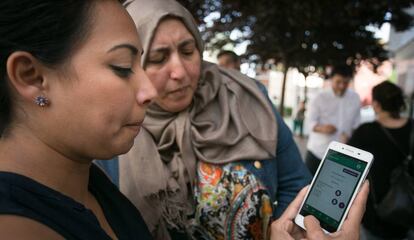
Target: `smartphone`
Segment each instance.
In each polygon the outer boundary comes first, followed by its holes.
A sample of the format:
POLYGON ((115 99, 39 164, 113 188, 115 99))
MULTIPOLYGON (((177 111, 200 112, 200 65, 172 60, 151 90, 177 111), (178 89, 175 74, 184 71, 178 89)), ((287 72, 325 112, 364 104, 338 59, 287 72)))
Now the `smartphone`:
POLYGON ((344 221, 352 203, 364 181, 373 162, 373 155, 366 151, 344 144, 335 141, 331 142, 320 164, 298 213, 295 219, 295 223, 299 226, 305 229, 304 222, 304 217, 310 215, 315 216, 319 221, 321 226, 326 233, 332 233, 339 230, 344 221))

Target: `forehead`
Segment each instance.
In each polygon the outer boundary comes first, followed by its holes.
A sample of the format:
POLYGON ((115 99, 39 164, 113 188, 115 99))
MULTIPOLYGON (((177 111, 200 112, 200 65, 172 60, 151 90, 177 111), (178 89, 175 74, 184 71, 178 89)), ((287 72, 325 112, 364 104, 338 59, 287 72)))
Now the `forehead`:
POLYGON ((232 62, 230 57, 226 55, 220 55, 222 56, 218 57, 218 59, 217 59, 220 64, 227 64, 232 62))
POLYGON ((218 59, 230 59, 230 56, 226 54, 224 54, 220 56, 219 55, 218 59))
POLYGON ((172 17, 169 17, 162 19, 159 23, 154 36, 153 43, 162 43, 166 41, 171 41, 171 40, 175 41, 191 39, 195 39, 194 38, 190 32, 186 27, 182 21, 180 19, 172 17))

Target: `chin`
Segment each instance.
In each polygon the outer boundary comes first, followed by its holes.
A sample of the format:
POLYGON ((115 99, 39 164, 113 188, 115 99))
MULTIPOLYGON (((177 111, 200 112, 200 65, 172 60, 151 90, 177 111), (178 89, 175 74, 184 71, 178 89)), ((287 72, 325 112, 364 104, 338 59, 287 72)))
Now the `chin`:
POLYGON ((165 111, 172 112, 177 113, 175 112, 180 112, 184 110, 190 106, 192 101, 192 98, 187 98, 185 99, 181 99, 183 100, 173 103, 175 104, 170 104, 162 106, 162 107, 165 111))
POLYGON ((163 109, 169 112, 177 113, 182 111, 186 109, 189 105, 185 105, 183 106, 171 106, 167 107, 167 109, 163 109))
POLYGON ((131 141, 125 144, 120 148, 117 150, 119 150, 117 154, 115 155, 119 155, 127 153, 133 146, 134 142, 134 140, 131 141))
POLYGON ((132 148, 134 143, 134 139, 130 140, 132 141, 124 142, 118 145, 112 145, 111 152, 108 154, 112 156, 110 157, 109 158, 117 157, 115 156, 121 155, 126 153, 132 148))

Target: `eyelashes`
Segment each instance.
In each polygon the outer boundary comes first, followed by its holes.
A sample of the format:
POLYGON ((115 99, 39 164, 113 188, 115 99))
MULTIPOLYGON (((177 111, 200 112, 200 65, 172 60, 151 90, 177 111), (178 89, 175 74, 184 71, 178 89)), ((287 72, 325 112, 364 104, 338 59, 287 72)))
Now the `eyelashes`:
POLYGON ((122 78, 127 78, 134 73, 132 70, 132 68, 116 66, 117 65, 109 65, 113 72, 117 75, 122 78))
POLYGON ((148 63, 153 64, 159 64, 163 63, 166 59, 166 57, 160 57, 156 58, 149 58, 148 63))
MULTIPOLYGON (((173 53, 169 48, 161 48, 163 49, 153 50, 154 53, 150 53, 148 56, 147 64, 151 64, 158 65, 167 62, 173 53)), ((191 58, 194 54, 196 52, 196 48, 194 44, 194 46, 190 46, 184 45, 186 46, 181 47, 177 50, 179 55, 184 57, 185 58, 191 58)))
POLYGON ((182 52, 182 54, 187 55, 192 55, 194 53, 195 49, 193 48, 189 48, 191 49, 184 49, 180 52, 182 52))

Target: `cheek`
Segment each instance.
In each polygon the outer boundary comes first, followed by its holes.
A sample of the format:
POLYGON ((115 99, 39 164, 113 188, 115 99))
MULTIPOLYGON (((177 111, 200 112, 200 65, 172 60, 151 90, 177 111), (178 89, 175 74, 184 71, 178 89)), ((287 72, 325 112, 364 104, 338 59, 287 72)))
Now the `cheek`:
MULTIPOLYGON (((78 107, 73 109, 75 112, 81 103, 82 102, 88 104, 82 104, 82 112, 86 112, 86 114, 90 120, 92 126, 99 128, 104 124, 108 124, 113 122, 115 113, 122 115, 120 110, 123 108, 122 101, 118 95, 113 93, 116 91, 109 92, 105 89, 95 87, 96 91, 91 89, 89 92, 89 95, 78 96, 80 101, 78 107)), ((125 98, 124 100, 124 105, 128 104, 125 98)))
POLYGON ((165 90, 167 84, 168 78, 164 71, 157 69, 147 68, 145 71, 148 77, 156 89, 158 93, 163 93, 165 90))
POLYGON ((100 125, 105 124, 113 123, 125 117, 125 115, 129 114, 130 110, 135 102, 135 96, 131 86, 114 77, 109 77, 109 74, 101 75, 95 74, 95 78, 83 78, 79 80, 79 84, 70 95, 72 100, 76 98, 76 104, 73 100, 72 105, 73 111, 77 111, 77 109, 82 108, 82 111, 89 115, 89 116, 96 126, 103 127, 100 125))
POLYGON ((189 76, 191 80, 191 84, 193 87, 195 89, 198 83, 200 77, 201 65, 199 57, 198 59, 191 63, 191 64, 188 69, 189 76))

